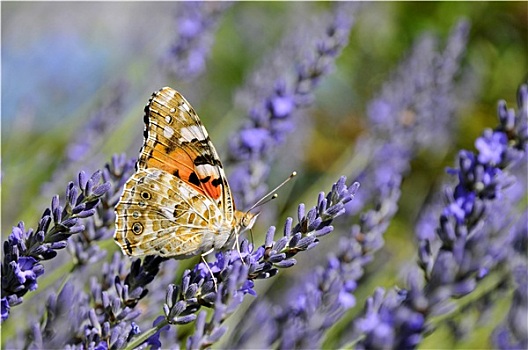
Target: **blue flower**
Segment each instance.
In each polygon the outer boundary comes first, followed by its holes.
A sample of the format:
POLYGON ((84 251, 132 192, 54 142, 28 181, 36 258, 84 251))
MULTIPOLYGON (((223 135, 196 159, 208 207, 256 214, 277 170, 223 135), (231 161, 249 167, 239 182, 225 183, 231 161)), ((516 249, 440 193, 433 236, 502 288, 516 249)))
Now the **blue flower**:
POLYGON ((202 30, 202 26, 200 22, 195 19, 197 18, 188 17, 184 17, 179 20, 178 25, 178 32, 182 37, 187 38, 191 38, 199 34, 200 30, 202 30))
POLYGON ((179 4, 177 13, 175 17, 176 35, 171 44, 164 54, 161 59, 163 66, 167 68, 173 75, 180 79, 188 80, 196 77, 205 70, 206 62, 210 52, 214 39, 214 34, 224 11, 231 5, 227 3, 215 3, 188 2, 179 4))
POLYGON ((357 286, 357 282, 351 279, 350 280, 346 280, 342 288, 339 293, 339 301, 341 305, 344 309, 348 309, 354 307, 356 304, 356 299, 353 293, 356 290, 357 286))
POLYGON ((244 294, 249 294, 253 296, 256 296, 257 294, 254 289, 254 281, 250 280, 246 280, 242 286, 241 285, 240 291, 244 294))
POLYGON ((131 322, 131 327, 129 335, 132 336, 136 335, 141 333, 141 331, 139 327, 135 322, 131 322))
MULTIPOLYGON (((279 68, 271 72, 269 63, 255 73, 255 79, 250 81, 256 83, 254 100, 248 102, 249 108, 247 122, 230 140, 230 158, 234 165, 230 181, 234 196, 241 207, 248 207, 254 204, 266 190, 266 179, 269 174, 270 165, 277 154, 276 150, 287 140, 287 136, 296 129, 292 116, 294 112, 313 103, 313 94, 321 79, 332 71, 336 59, 346 45, 352 25, 352 20, 355 8, 349 4, 340 4, 319 23, 321 32, 310 37, 304 45, 291 45, 287 50, 296 60, 287 66, 283 62, 282 52, 272 59, 272 65, 279 68), (268 77, 262 80, 262 76, 268 77)), ((297 40, 298 33, 294 32, 290 40, 297 40)))
POLYGON ((491 130, 486 130, 483 135, 476 139, 475 146, 479 153, 478 158, 479 162, 485 164, 490 163, 488 164, 494 165, 499 164, 503 157, 503 154, 507 148, 508 140, 506 136, 503 132, 494 132, 491 130))
MULTIPOLYGON (((17 328, 17 335, 6 334, 5 348, 125 349, 184 347, 194 349, 222 346, 232 348, 292 348, 355 347, 359 349, 417 348, 426 334, 435 330, 436 322, 452 323, 456 337, 467 309, 486 310, 499 289, 512 291, 510 311, 491 337, 497 348, 528 348, 526 247, 528 240, 525 207, 516 205, 525 198, 526 187, 510 166, 520 159, 526 164, 528 86, 520 87, 518 112, 499 102, 499 127, 485 131, 475 143, 477 152, 461 151, 453 175, 456 185, 446 184, 442 204, 432 210, 418 237, 418 260, 410 253, 411 270, 401 288, 377 289, 360 317, 361 295, 379 277, 368 274, 392 258, 394 246, 382 251, 385 231, 401 223, 394 220, 401 196, 414 196, 415 183, 406 176, 432 146, 435 155, 452 150, 456 112, 468 82, 459 72, 468 34, 467 23, 457 25, 440 51, 433 35, 423 36, 370 104, 361 125, 339 117, 332 106, 342 95, 329 96, 335 83, 355 83, 347 73, 355 62, 346 57, 339 63, 337 80, 331 80, 316 100, 316 89, 334 67, 348 40, 357 5, 339 2, 330 12, 327 6, 292 7, 306 27, 285 37, 276 51, 262 60, 262 68, 247 80, 255 84, 244 88, 246 118, 229 138, 229 157, 222 157, 238 210, 249 207, 266 192, 269 178, 281 172, 272 165, 276 159, 296 163, 317 145, 312 126, 321 120, 360 134, 354 157, 347 167, 362 184, 359 201, 355 196, 358 184, 348 186, 344 175, 328 191, 313 198, 314 206, 301 205, 280 227, 270 226, 267 232, 259 232, 266 219, 292 211, 287 207, 263 213, 254 233, 258 243, 251 244, 243 237, 237 237, 241 247, 208 255, 208 264, 196 258, 183 261, 152 256, 130 258, 116 251, 111 261, 101 261, 113 249, 105 247, 114 232, 116 202, 133 169, 134 160, 118 156, 90 178, 82 173, 67 186, 64 196, 55 196, 32 228, 20 221, 3 244, 1 318, 10 322, 4 329, 17 328), (282 271, 299 263, 296 255, 304 251, 310 260, 306 268, 285 276, 282 271), (69 282, 50 284, 49 290, 28 293, 42 286, 43 261, 54 259, 46 265, 46 282, 53 282, 54 276, 69 282), (279 276, 286 277, 263 292, 256 280, 279 276), (302 120, 313 113, 299 113, 319 101, 315 122, 302 120), (453 303, 453 299, 472 293, 478 286, 483 291, 453 303), (14 306, 32 297, 31 304, 19 309, 14 306), (288 140, 299 149, 282 149, 288 140), (57 267, 69 270, 65 276, 59 276, 57 267), (445 313, 458 306, 456 317, 445 313)), ((229 5, 222 3, 192 2, 177 4, 175 27, 156 38, 161 43, 167 34, 174 36, 164 62, 177 80, 193 78, 204 72, 222 14, 229 5)), ((70 158, 67 167, 91 166, 95 145, 113 146, 105 131, 119 120, 112 117, 118 102, 110 95, 110 108, 98 109, 64 149, 70 158)), ((236 22, 244 31, 241 40, 252 40, 265 22, 236 22)), ((252 7, 237 7, 224 23, 231 26, 240 16, 252 13, 252 7)), ((68 171, 58 166, 52 185, 61 184, 68 171)), ((20 207, 27 213, 39 200, 36 194, 20 207)), ((311 186, 301 178, 291 195, 311 186)), ((252 62, 255 57, 240 55, 231 63, 252 62)), ((151 62, 149 75, 159 76, 159 65, 151 62)), ((348 103, 356 103, 359 91, 352 89, 348 103)), ((195 91, 207 91, 198 80, 195 91)), ((422 211, 422 201, 409 212, 422 211)), ((221 93, 227 95, 231 86, 223 86, 221 93)))
MULTIPOLYGON (((19 283, 25 285, 29 291, 34 291, 37 287, 37 278, 44 273, 44 269, 42 265, 38 264, 36 259, 32 257, 19 257, 18 263, 14 269, 17 278, 19 283)), ((11 263, 14 264, 14 262, 11 263)))
POLYGON ((10 309, 10 306, 8 301, 6 297, 2 297, 0 302, 1 306, 1 320, 3 321, 8 318, 10 309))
POLYGON ((284 118, 290 115, 294 110, 296 106, 295 102, 292 97, 278 95, 271 98, 269 102, 269 107, 273 118, 284 118))
MULTIPOLYGON (((459 182, 454 189, 446 188, 446 193, 449 201, 440 216, 439 225, 436 230, 438 240, 429 238, 422 242, 419 253, 421 265, 425 274, 424 280, 413 269, 408 278, 409 289, 399 294, 403 299, 394 299, 394 291, 383 299, 378 291, 368 302, 365 316, 356 321, 356 335, 360 340, 360 348, 415 348, 420 341, 430 316, 446 314, 450 309, 449 304, 451 298, 457 298, 468 294, 475 290, 478 283, 509 258, 515 260, 515 255, 507 243, 516 239, 510 235, 500 238, 494 228, 487 227, 492 221, 495 214, 493 205, 500 206, 515 205, 511 203, 499 203, 497 199, 502 198, 504 190, 511 182, 506 173, 522 158, 509 156, 511 148, 525 154, 524 141, 524 129, 528 116, 525 111, 528 105, 528 99, 524 99, 528 87, 522 86, 519 92, 519 110, 516 118, 504 118, 499 114, 499 126, 496 130, 509 129, 508 142, 504 139, 505 133, 486 130, 477 145, 479 154, 464 150, 459 153, 459 168, 449 173, 458 175, 459 182), (375 324, 381 322, 391 327, 390 332, 379 332, 380 327, 375 324), (494 243, 501 244, 501 248, 494 247, 494 243), (480 157, 481 150, 485 155, 480 157), (499 136, 493 136, 494 132, 499 136)), ((526 302, 526 269, 523 265, 523 277, 520 282, 525 292, 519 293, 517 302, 525 308, 526 302)), ((500 328, 496 333, 496 342, 506 347, 510 340, 506 331, 500 328)), ((528 332, 521 333, 514 327, 511 333, 521 342, 528 342, 528 332)), ((505 217, 501 217, 504 226, 509 226, 509 222, 505 217)), ((526 234, 526 222, 520 232, 526 234)), ((510 314, 516 317, 520 314, 511 310, 510 314)), ((526 319, 526 312, 521 318, 526 319)))
MULTIPOLYGON (((93 216, 96 212, 95 208, 100 204, 100 199, 111 187, 109 182, 101 183, 101 171, 96 171, 89 179, 83 171, 79 173, 77 187, 72 181, 67 185, 64 206, 60 205, 59 196, 53 196, 50 208, 46 208, 38 224, 36 230, 30 229, 26 231, 23 221, 14 227, 8 238, 4 243, 4 258, 2 264, 2 296, 7 298, 10 307, 22 303, 22 296, 29 291, 34 291, 38 287, 37 278, 44 273, 44 268, 40 261, 54 258, 57 254, 57 250, 67 247, 66 239, 77 233, 82 232, 85 228, 80 222, 84 219, 93 216)), ((3 311, 9 311, 9 308, 4 308, 3 311)))
POLYGON ((250 129, 243 129, 240 133, 240 140, 243 146, 248 149, 253 153, 263 152, 268 144, 270 136, 270 131, 266 129, 262 128, 252 128, 250 129))
POLYGON ((375 125, 382 125, 392 121, 395 116, 394 114, 393 107, 388 101, 382 98, 377 98, 370 102, 368 106, 367 113, 371 122, 375 125))
POLYGON ((108 345, 106 341, 100 341, 94 348, 94 350, 106 350, 108 349, 108 345))
POLYGON ((476 198, 476 194, 472 191, 468 191, 467 189, 462 186, 457 186, 455 190, 454 201, 449 204, 444 210, 444 215, 448 216, 452 216, 456 218, 458 222, 463 222, 471 213, 473 209, 474 203, 476 198))
MULTIPOLYGON (((161 333, 166 331, 171 327, 168 325, 166 325, 161 328, 153 335, 147 339, 146 344, 150 345, 152 350, 154 350, 161 349, 162 345, 160 339, 160 337, 161 333)), ((163 316, 158 316, 154 321, 152 325, 155 326, 162 322, 164 318, 163 316)))

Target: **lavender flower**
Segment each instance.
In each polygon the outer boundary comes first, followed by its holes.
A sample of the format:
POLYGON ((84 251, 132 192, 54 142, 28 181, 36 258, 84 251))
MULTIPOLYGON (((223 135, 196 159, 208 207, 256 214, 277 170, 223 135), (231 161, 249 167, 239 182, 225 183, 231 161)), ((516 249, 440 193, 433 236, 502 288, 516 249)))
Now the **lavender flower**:
POLYGON ((65 248, 67 244, 65 240, 74 234, 84 231, 83 219, 94 215, 97 207, 100 203, 100 199, 110 188, 110 183, 101 183, 101 171, 97 171, 89 179, 83 171, 78 174, 78 186, 71 181, 66 188, 66 202, 63 208, 60 204, 59 196, 54 196, 51 203, 51 207, 45 210, 36 230, 30 229, 26 231, 23 221, 14 227, 7 241, 4 241, 4 258, 2 264, 2 321, 8 318, 10 307, 22 303, 24 294, 37 288, 37 278, 45 272, 39 261, 53 259, 57 254, 57 250, 65 248))
MULTIPOLYGON (((129 269, 121 254, 116 253, 111 264, 104 264, 103 273, 100 280, 93 279, 91 285, 91 293, 90 297, 92 308, 89 315, 90 325, 83 327, 83 336, 70 339, 67 344, 81 340, 85 347, 92 343, 106 343, 109 348, 113 346, 119 348, 123 346, 134 336, 140 333, 140 329, 134 321, 142 312, 136 308, 138 302, 148 294, 147 287, 158 273, 160 268, 160 263, 165 259, 151 256, 145 258, 142 263, 138 258, 134 260, 129 269)), ((155 337, 150 341, 155 342, 155 337)))
MULTIPOLYGON (((100 175, 107 188, 106 192, 99 198, 94 215, 84 220, 85 228, 80 234, 72 235, 68 241, 68 248, 74 257, 74 263, 69 275, 70 280, 59 294, 57 301, 55 295, 50 295, 47 310, 48 315, 44 323, 38 324, 34 323, 25 333, 24 340, 20 341, 25 346, 37 346, 49 348, 62 347, 66 344, 77 344, 81 340, 89 349, 97 339, 100 347, 102 342, 112 344, 118 340, 117 335, 125 332, 127 324, 107 324, 95 322, 98 318, 98 305, 102 304, 100 295, 90 297, 86 294, 79 291, 74 291, 72 280, 79 279, 84 279, 85 272, 74 268, 87 266, 93 264, 106 255, 106 251, 96 245, 97 241, 108 238, 114 232, 108 228, 115 220, 113 209, 120 195, 121 189, 133 169, 134 161, 127 161, 124 156, 113 156, 111 162, 107 164, 100 175), (75 305, 69 308, 67 312, 59 312, 54 308, 75 305), (93 327, 87 327, 83 320, 90 322, 93 327), (38 340, 38 344, 31 345, 32 340, 38 340), (70 298, 69 301, 61 300, 66 297, 70 298), (94 304, 90 306, 91 299, 94 304)), ((122 293, 125 301, 129 305, 133 303, 133 298, 142 297, 146 294, 145 290, 138 286, 130 276, 140 275, 142 270, 137 268, 132 270, 124 283, 114 284, 115 274, 103 273, 102 278, 106 281, 99 285, 92 283, 92 293, 102 292, 103 287, 107 289, 120 286, 126 292, 122 293)), ((130 311, 122 311, 119 317, 130 314, 130 311)), ((152 279, 147 279, 142 281, 143 286, 149 283, 152 279)), ((112 312, 117 313, 116 308, 111 308, 112 312)), ((38 316, 28 318, 35 320, 38 316)), ((125 274, 122 269, 120 273, 125 274)), ((108 268, 103 267, 103 271, 108 268)))
POLYGON ((429 327, 427 322, 429 317, 448 313, 454 307, 450 303, 450 298, 463 296, 472 292, 476 287, 480 280, 489 275, 501 261, 489 241, 488 231, 483 228, 483 224, 490 214, 489 209, 492 203, 502 196, 503 188, 512 183, 507 171, 510 166, 521 159, 526 153, 527 128, 528 86, 522 85, 519 91, 519 110, 517 114, 506 109, 503 101, 499 105, 499 125, 493 132, 501 137, 493 137, 488 130, 476 143, 479 154, 468 151, 461 151, 459 155, 459 168, 450 171, 458 176, 459 184, 452 190, 446 189, 447 204, 440 218, 437 234, 442 246, 438 251, 433 251, 427 240, 421 244, 419 253, 421 265, 425 272, 425 281, 421 281, 416 273, 409 275, 407 291, 401 291, 396 298, 392 293, 383 300, 380 291, 368 304, 365 316, 356 321, 356 330, 360 348, 414 347, 421 341, 422 335, 429 327), (488 156, 480 157, 481 153, 489 153, 488 149, 499 149, 500 159, 488 156), (496 140, 503 140, 503 147, 495 146, 496 140), (381 329, 387 330, 379 335, 381 329))
POLYGON ((87 298, 86 294, 76 290, 72 283, 68 282, 57 295, 53 294, 49 296, 46 305, 46 317, 42 324, 34 323, 28 335, 28 342, 27 346, 34 348, 58 348, 63 347, 67 340, 78 334, 77 331, 80 327, 82 318, 77 317, 86 312, 84 305, 87 298))
MULTIPOLYGON (((95 264, 106 256, 106 250, 101 248, 99 244, 102 240, 108 239, 113 233, 111 227, 115 221, 114 208, 119 198, 124 183, 131 174, 134 168, 135 160, 125 160, 124 154, 120 156, 113 156, 111 162, 104 167, 101 175, 103 182, 110 185, 107 191, 99 199, 99 203, 95 208, 96 210, 93 216, 84 219, 83 223, 84 229, 79 234, 71 235, 65 244, 71 256, 63 255, 55 256, 53 260, 47 265, 49 270, 58 269, 62 269, 67 275, 50 274, 46 278, 46 282, 50 283, 60 277, 73 278, 79 277, 83 279, 86 273, 86 269, 95 264)), ((20 312, 27 314, 31 312, 27 307, 20 312)), ((33 317, 38 318, 37 314, 33 317)))
MULTIPOLYGON (((437 107, 435 97, 448 96, 444 85, 453 83, 457 65, 467 33, 467 25, 461 22, 453 32, 444 54, 435 53, 432 37, 427 37, 418 43, 412 53, 401 65, 393 80, 384 87, 383 93, 370 104, 369 115, 374 132, 369 140, 362 140, 360 145, 372 148, 371 162, 363 171, 360 177, 369 187, 360 191, 360 198, 367 199, 365 192, 375 199, 371 210, 367 210, 360 215, 360 223, 353 226, 349 234, 341 237, 336 243, 337 251, 330 253, 325 265, 316 267, 315 272, 306 277, 290 290, 286 298, 289 302, 283 306, 275 305, 270 316, 269 307, 261 307, 262 304, 269 305, 267 301, 261 299, 255 303, 254 308, 263 314, 244 321, 240 331, 233 336, 237 348, 280 344, 280 348, 302 348, 319 346, 327 329, 336 323, 355 302, 354 292, 365 266, 372 261, 374 253, 383 246, 383 235, 397 210, 402 178, 410 169, 409 163, 421 142, 419 125, 433 120, 437 123, 448 124, 456 104, 451 102, 437 107), (411 124, 404 123, 399 118, 412 109, 418 111, 411 124), (265 337, 252 331, 263 324, 271 332, 265 337), (416 92, 420 90, 420 96, 415 100, 416 92), (446 57, 442 61, 437 57, 446 57), (438 113, 431 114, 433 109, 438 113)), ((366 203, 349 202, 347 215, 358 210, 366 203)), ((350 230, 342 226, 341 230, 350 230)))
MULTIPOLYGON (((292 116, 294 112, 309 105, 313 99, 313 93, 322 78, 330 73, 335 65, 335 61, 348 41, 348 36, 352 26, 352 16, 353 8, 349 5, 337 5, 330 19, 324 23, 324 28, 317 27, 321 31, 315 34, 318 38, 307 51, 305 47, 299 48, 300 52, 296 52, 292 55, 296 57, 294 72, 287 71, 277 74, 278 78, 269 84, 268 79, 263 80, 267 87, 273 86, 275 90, 262 93, 263 88, 259 72, 256 76, 257 86, 251 88, 257 92, 248 114, 248 121, 231 139, 229 150, 230 154, 229 161, 235 164, 231 178, 231 186, 238 203, 243 207, 247 207, 253 204, 267 190, 264 184, 269 172, 269 166, 278 147, 286 141, 287 135, 293 131, 292 116), (284 77, 293 74, 292 82, 288 82, 284 77), (302 57, 298 57, 300 53, 304 53, 302 57)), ((269 75, 269 64, 265 64, 266 75, 269 75)))
MULTIPOLYGON (((136 309, 138 302, 149 293, 146 287, 158 272, 162 259, 158 257, 147 257, 142 263, 137 259, 133 262, 129 272, 126 262, 120 253, 116 253, 111 263, 103 265, 102 274, 97 278, 91 278, 89 294, 76 290, 72 281, 66 283, 58 295, 51 294, 46 305, 46 316, 41 323, 34 323, 27 332, 25 347, 52 348, 62 348, 67 344, 69 348, 75 349, 88 348, 121 348, 134 336, 142 332, 134 321, 142 312, 136 309)), ((155 346, 159 334, 154 334, 148 342, 155 346)))
POLYGON ((276 275, 278 268, 292 266, 295 262, 292 256, 317 244, 317 238, 330 232, 332 219, 342 214, 345 203, 351 200, 357 185, 348 188, 343 177, 327 196, 320 194, 317 205, 304 216, 304 205, 299 206, 299 222, 294 228, 290 218, 285 227, 285 237, 277 242, 273 242, 274 228, 270 228, 266 244, 255 251, 246 240, 242 241, 241 250, 242 262, 238 253, 233 251, 217 254, 217 261, 211 264, 210 268, 214 273, 219 286, 217 292, 208 270, 202 262, 193 269, 185 271, 181 286, 169 285, 164 308, 165 316, 153 322, 154 328, 142 332, 136 321, 142 313, 136 306, 148 293, 147 287, 158 273, 164 258, 150 256, 141 261, 135 258, 129 270, 122 254, 116 253, 110 265, 105 263, 98 278, 92 277, 89 294, 75 290, 69 281, 57 296, 51 294, 47 308, 48 315, 41 324, 34 323, 27 333, 25 346, 50 347, 60 347, 66 344, 73 348, 115 347, 120 348, 125 346, 136 347, 145 342, 156 347, 159 343, 159 338, 169 324, 185 324, 196 320, 196 312, 203 306, 215 308, 213 320, 200 333, 200 327, 204 327, 204 315, 200 315, 197 321, 198 332, 189 340, 189 347, 203 347, 217 341, 226 330, 221 324, 241 303, 245 294, 253 294, 253 279, 266 278, 276 275), (63 308, 74 303, 75 308, 63 308))
MULTIPOLYGON (((256 256, 262 261, 259 266, 249 273, 255 274, 254 278, 270 277, 276 273, 278 267, 289 267, 296 262, 291 257, 299 251, 309 249, 317 244, 316 236, 327 234, 333 229, 328 225, 333 217, 341 215, 343 211, 343 202, 347 202, 351 198, 342 179, 339 186, 335 188, 334 194, 329 194, 328 198, 320 197, 317 209, 312 209, 306 217, 299 212, 303 222, 286 234, 294 236, 281 240, 277 249, 265 253, 262 248, 256 252, 256 256), (301 233, 314 232, 302 240, 301 233)), ((119 345, 116 341, 122 343, 124 334, 138 333, 137 327, 131 324, 118 324, 113 328, 104 322, 105 316, 102 321, 96 316, 100 313, 93 310, 78 317, 82 319, 89 316, 92 327, 89 332, 84 334, 90 335, 84 343, 88 346, 99 344, 105 339, 110 339, 110 344, 119 345), (95 332, 99 329, 103 330, 95 332)), ((101 302, 105 310, 112 306, 109 319, 126 318, 133 319, 137 316, 128 316, 132 311, 123 306, 131 303, 128 299, 131 286, 127 283, 123 284, 116 278, 116 288, 122 302, 115 301, 119 298, 101 302)), ((73 251, 77 257, 77 261, 84 264, 90 262, 91 254, 87 254, 89 248, 93 247, 90 243, 105 235, 96 233, 96 228, 89 234, 86 242, 80 242, 73 251)), ((283 117, 286 117, 286 104, 278 102, 272 105, 273 109, 283 117)), ((315 74, 311 78, 315 83, 316 75, 320 74, 326 70, 322 59, 315 63, 319 73, 305 72, 307 74, 315 74)), ((252 293, 252 282, 246 280, 240 288, 244 293, 252 293)), ((141 287, 133 290, 133 298, 141 298, 147 293, 141 287)), ((221 271, 231 271, 228 263, 221 271)), ((272 240, 274 234, 271 230, 267 240, 272 240)), ((35 338, 44 338, 35 330, 35 338)), ((270 249, 274 247, 274 242, 268 241, 270 249)), ((203 276, 203 269, 198 275, 203 276)), ((209 282, 205 287, 213 285, 209 282)), ((103 223, 102 228, 107 225, 103 223)), ((291 220, 289 224, 291 230, 291 220)), ((132 303, 132 307, 136 304, 132 303)))
POLYGON ((246 239, 241 240, 240 253, 233 251, 216 253, 217 260, 209 265, 218 286, 217 292, 209 271, 203 263, 198 264, 193 270, 185 270, 181 285, 169 285, 164 310, 165 320, 136 338, 128 346, 137 347, 168 324, 185 324, 196 320, 197 331, 188 341, 188 348, 205 348, 216 342, 227 330, 222 324, 238 307, 246 294, 256 295, 254 288, 254 279, 263 279, 275 276, 280 268, 288 268, 295 264, 294 256, 299 252, 311 249, 317 245, 319 237, 329 234, 334 228, 330 225, 333 219, 343 214, 345 204, 352 199, 359 185, 356 183, 348 188, 345 183, 346 178, 342 177, 327 195, 320 193, 317 205, 305 213, 304 204, 298 206, 298 223, 293 227, 293 219, 288 218, 284 227, 284 237, 274 242, 275 227, 269 228, 264 245, 255 250, 246 239), (203 306, 214 308, 212 320, 205 323, 205 313, 195 314, 203 306))
MULTIPOLYGON (((525 262, 520 263, 515 267, 514 272, 515 282, 517 286, 514 291, 511 306, 506 319, 494 332, 493 336, 493 340, 498 349, 523 349, 528 347, 528 326, 527 322, 528 308, 528 297, 527 293, 528 287, 527 275, 528 267, 525 262)), ((524 225, 524 238, 526 238, 526 225, 524 225)))
POLYGON ((423 316, 418 313, 411 313, 403 308, 396 308, 402 303, 405 298, 405 293, 399 293, 393 290, 386 295, 382 288, 376 290, 373 296, 367 299, 364 316, 356 320, 355 328, 363 335, 360 342, 355 346, 359 349, 381 349, 398 348, 405 349, 414 348, 420 339, 414 335, 422 329, 423 321, 423 316), (395 324, 398 328, 394 327, 395 324))
MULTIPOLYGON (((524 251, 523 242, 527 240, 523 235, 522 227, 526 226, 526 212, 521 215, 517 213, 526 192, 526 183, 522 181, 517 181, 502 190, 501 200, 490 204, 485 226, 480 229, 486 232, 478 242, 479 248, 473 248, 487 251, 489 259, 484 268, 480 269, 479 274, 480 279, 490 274, 491 266, 498 265, 494 270, 500 269, 500 272, 492 272, 489 280, 493 281, 495 276, 499 276, 497 281, 491 283, 498 288, 489 288, 479 293, 471 293, 470 302, 458 303, 457 317, 447 318, 446 323, 456 341, 468 340, 474 328, 489 322, 493 316, 494 306, 500 300, 506 297, 509 289, 511 289, 510 265, 518 264, 513 257, 524 251), (512 233, 507 235, 503 233, 508 232, 512 233), (504 249, 511 246, 511 249, 504 249)), ((419 223, 416 232, 418 241, 422 244, 426 242, 432 252, 438 252, 443 243, 434 234, 434 224, 435 218, 443 210, 436 199, 431 208, 427 209, 419 223)), ((527 177, 526 161, 522 159, 514 166, 509 167, 510 174, 519 180, 527 177)))
POLYGON ((362 183, 362 190, 358 194, 357 201, 351 202, 348 208, 350 215, 356 214, 371 199, 388 197, 394 185, 398 188, 400 180, 410 171, 410 163, 417 151, 426 147, 438 147, 449 144, 452 137, 453 119, 458 103, 453 91, 456 91, 455 80, 468 36, 469 26, 467 22, 461 20, 453 29, 447 41, 446 48, 442 51, 436 49, 436 38, 426 34, 418 40, 409 56, 403 61, 392 75, 392 79, 382 87, 381 93, 368 103, 367 112, 373 135, 369 138, 360 140, 357 147, 365 154, 370 154, 370 161, 355 180, 362 183))
MULTIPOLYGON (((267 347, 279 343, 281 348, 295 348, 318 347, 326 330, 336 323, 345 313, 349 309, 355 305, 355 298, 353 294, 357 286, 357 281, 362 277, 364 272, 363 267, 369 263, 372 259, 374 252, 381 248, 383 244, 382 236, 397 209, 396 202, 400 195, 400 181, 394 180, 385 188, 387 197, 382 198, 375 208, 364 213, 361 217, 360 224, 354 226, 348 235, 341 236, 336 245, 338 250, 330 254, 325 265, 317 267, 313 273, 308 274, 298 285, 291 289, 285 299, 289 303, 281 307, 275 304, 271 313, 271 306, 263 307, 269 304, 265 299, 261 299, 255 303, 252 309, 252 314, 261 313, 248 320, 244 319, 241 329, 234 335, 231 344, 235 344, 235 348, 247 348, 257 345, 267 347), (269 332, 265 337, 259 333, 255 333, 254 329, 261 327, 263 323, 269 332)), ((344 214, 344 208, 340 208, 344 214)))
POLYGON ((194 78, 205 70, 206 60, 209 54, 213 41, 213 36, 216 30, 224 12, 231 5, 227 3, 200 2, 189 2, 179 4, 175 18, 176 28, 176 33, 175 38, 169 49, 165 52, 162 58, 162 65, 168 69, 177 79, 189 80, 194 78))
POLYGON ((68 244, 68 249, 73 257, 75 266, 81 266, 97 262, 106 255, 106 251, 100 248, 96 243, 103 240, 111 238, 114 234, 112 227, 115 221, 115 213, 114 208, 118 201, 125 182, 131 175, 134 170, 135 163, 134 159, 127 160, 125 155, 114 155, 109 163, 106 164, 102 172, 102 177, 105 182, 111 184, 111 186, 101 199, 101 203, 97 208, 94 216, 85 220, 85 229, 82 235, 75 235, 70 238, 68 244))

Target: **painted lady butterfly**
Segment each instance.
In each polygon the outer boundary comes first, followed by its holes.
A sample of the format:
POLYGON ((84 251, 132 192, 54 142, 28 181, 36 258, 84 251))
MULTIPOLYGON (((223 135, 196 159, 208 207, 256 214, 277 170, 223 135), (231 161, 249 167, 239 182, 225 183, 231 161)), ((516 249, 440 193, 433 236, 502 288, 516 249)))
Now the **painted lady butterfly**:
POLYGON ((122 194, 116 208, 116 230, 114 238, 125 254, 134 256, 147 255, 157 255, 182 259, 200 254, 205 255, 215 250, 228 249, 233 248, 241 232, 252 227, 257 218, 256 214, 237 211, 222 164, 205 128, 192 107, 181 94, 169 87, 165 87, 153 94, 145 109, 145 138, 136 167, 136 171, 126 183, 122 194))

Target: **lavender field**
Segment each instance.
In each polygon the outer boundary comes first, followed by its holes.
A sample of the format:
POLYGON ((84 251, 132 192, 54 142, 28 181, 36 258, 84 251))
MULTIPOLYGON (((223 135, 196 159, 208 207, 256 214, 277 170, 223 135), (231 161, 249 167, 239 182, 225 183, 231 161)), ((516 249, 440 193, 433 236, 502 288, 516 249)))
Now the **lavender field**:
POLYGON ((528 349, 528 162, 527 3, 202 2, 2 2, 2 34, 2 247, 1 344, 2 349, 330 349, 337 348, 358 349, 528 349), (166 85, 178 90, 193 105, 220 155, 238 211, 245 211, 296 170, 297 176, 277 191, 279 197, 253 210, 261 214, 252 230, 239 238, 239 248, 207 255, 208 266, 197 257, 179 260, 152 255, 139 258, 125 256, 114 241, 115 207, 136 163, 143 142, 144 108, 152 93, 166 85))

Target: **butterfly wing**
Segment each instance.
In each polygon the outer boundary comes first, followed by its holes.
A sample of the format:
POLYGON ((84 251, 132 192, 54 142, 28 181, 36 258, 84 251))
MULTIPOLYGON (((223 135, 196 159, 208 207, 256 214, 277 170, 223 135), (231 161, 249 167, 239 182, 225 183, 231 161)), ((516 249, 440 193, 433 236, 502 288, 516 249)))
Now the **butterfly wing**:
POLYGON ((216 150, 210 139, 206 130, 192 107, 181 94, 169 87, 164 87, 153 95, 145 109, 145 143, 141 151, 137 165, 138 169, 156 168, 161 169, 178 178, 217 204, 228 222, 233 221, 235 208, 229 186, 220 160, 216 150))
POLYGON ((153 254, 183 258, 207 251, 213 247, 217 249, 223 247, 231 236, 234 221, 234 205, 228 183, 217 153, 205 129, 190 104, 176 90, 166 87, 154 93, 145 109, 145 141, 138 160, 136 173, 128 180, 116 209, 116 231, 114 237, 126 255, 148 255, 153 254))
POLYGON ((228 233, 222 237, 217 237, 211 234, 210 222, 217 222, 222 215, 217 206, 200 193, 189 187, 186 183, 162 170, 150 168, 148 169, 139 169, 127 182, 120 200, 116 208, 117 221, 115 239, 126 255, 151 255, 170 256, 180 258, 186 258, 211 248, 217 239, 228 239, 228 233))

